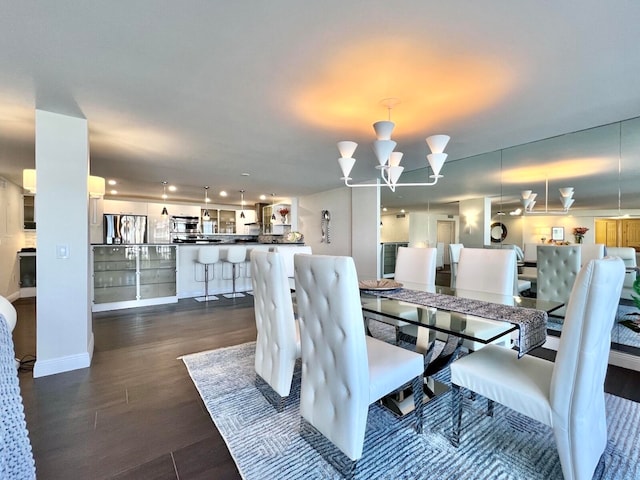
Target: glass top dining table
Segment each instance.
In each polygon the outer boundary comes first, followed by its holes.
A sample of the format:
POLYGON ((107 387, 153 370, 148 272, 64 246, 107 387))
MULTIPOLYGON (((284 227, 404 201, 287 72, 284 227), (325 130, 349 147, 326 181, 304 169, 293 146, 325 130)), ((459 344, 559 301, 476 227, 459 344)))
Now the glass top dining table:
MULTIPOLYGON (((495 320, 475 315, 446 310, 441 307, 436 307, 416 304, 405 301, 384 297, 385 291, 376 292, 361 290, 362 309, 367 317, 394 324, 398 321, 429 328, 446 334, 450 334, 460 338, 487 344, 492 342, 501 337, 518 329, 518 325, 505 320, 495 320)), ((405 283, 402 288, 412 290, 447 295, 496 304, 544 311, 548 314, 562 307, 564 303, 519 296, 501 295, 484 292, 456 289, 445 286, 432 286, 428 287, 418 284, 405 283)))
MULTIPOLYGON (((361 290, 361 302, 367 333, 371 334, 369 320, 376 320, 396 327, 396 344, 400 340, 413 344, 413 348, 424 355, 425 369, 424 402, 448 391, 448 386, 434 379, 434 375, 456 358, 464 340, 486 344, 498 341, 504 341, 505 336, 511 336, 523 325, 503 319, 498 320, 487 318, 474 314, 464 313, 448 310, 441 305, 437 307, 413 303, 383 296, 388 292, 382 291, 361 290), (435 347, 438 332, 444 335, 443 341, 444 347, 436 354, 435 347), (425 327, 403 337, 402 332, 408 326, 425 327), (419 332, 430 332, 425 336, 419 332)), ((403 292, 423 292, 461 298, 509 307, 517 307, 539 311, 526 313, 540 315, 540 311, 550 313, 563 306, 563 303, 539 300, 534 298, 493 294, 482 292, 457 289, 441 286, 424 287, 418 284, 410 284, 405 282, 402 288, 403 292)), ((412 411, 411 391, 405 391, 389 396, 382 399, 382 404, 397 415, 402 416, 412 411)), ((542 336, 544 341, 546 330, 546 314, 542 336)))

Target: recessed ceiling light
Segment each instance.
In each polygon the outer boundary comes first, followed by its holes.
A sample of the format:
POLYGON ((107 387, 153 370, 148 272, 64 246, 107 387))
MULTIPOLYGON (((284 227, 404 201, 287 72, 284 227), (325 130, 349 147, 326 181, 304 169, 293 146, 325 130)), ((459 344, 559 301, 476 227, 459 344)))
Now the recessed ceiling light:
POLYGON ((169 185, 171 186, 168 186, 169 191, 171 192, 175 192, 177 189, 177 187, 173 185, 169 185))
POLYGON ((388 210, 387 207, 383 207, 382 211, 383 210, 385 212, 388 210))
POLYGON ((401 213, 405 213, 405 209, 401 209, 401 213))
POLYGON ((109 181, 108 179, 108 184, 112 186, 116 185, 117 184, 116 180, 110 179, 109 181))
POLYGON ((116 190, 110 190, 110 194, 113 195, 117 195, 118 191, 116 190))
POLYGON ((226 191, 222 190, 224 191, 220 191, 220 196, 225 197, 228 195, 226 191))
POLYGON ((240 174, 242 175, 240 176, 246 176, 244 177, 250 176, 250 174, 245 172, 240 174))
POLYGON ((266 195, 263 194, 259 196, 260 200, 266 200, 267 196, 266 198, 266 195))

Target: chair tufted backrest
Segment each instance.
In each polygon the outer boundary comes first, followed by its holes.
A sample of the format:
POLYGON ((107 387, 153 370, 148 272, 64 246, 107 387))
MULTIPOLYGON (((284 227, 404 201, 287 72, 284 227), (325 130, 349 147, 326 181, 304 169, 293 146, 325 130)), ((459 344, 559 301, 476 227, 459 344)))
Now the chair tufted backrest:
POLYGON ((369 401, 369 379, 367 351, 356 269, 352 257, 310 255, 299 254, 294 257, 296 291, 301 334, 302 364, 302 375, 300 409, 302 417, 351 458, 357 458, 361 455, 369 401))
MULTIPOLYGON (((626 267, 637 267, 637 258, 635 249, 631 247, 607 247, 607 255, 621 258, 623 261, 626 267)), ((623 289, 632 289, 637 276, 637 271, 630 271, 625 273, 625 279, 623 285, 623 289)))
POLYGON ((219 261, 219 247, 215 246, 207 246, 205 247, 199 247, 197 259, 198 263, 205 264, 213 264, 219 261))
POLYGON ((435 285, 437 248, 431 248, 399 247, 396 260, 394 280, 403 283, 411 283, 423 285, 426 287, 435 285))
POLYGON ((580 244, 581 252, 581 267, 587 264, 590 260, 595 259, 600 259, 604 257, 605 253, 605 244, 580 244))
MULTIPOLYGON (((496 249, 513 250, 515 254, 516 258, 516 262, 514 264, 515 271, 514 278, 514 282, 513 295, 517 297, 520 293, 520 286, 518 276, 518 269, 517 262, 520 256, 518 252, 523 252, 517 245, 511 244, 496 244, 494 245, 485 245, 484 248, 487 249, 496 249)), ((531 286, 531 282, 526 282, 529 289, 531 286)))
POLYGON ((460 257, 457 270, 456 289, 479 291, 504 295, 513 295, 516 271, 516 258, 515 251, 510 249, 463 248, 460 253, 460 257))
MULTIPOLYGON (((576 277, 580 269, 581 261, 581 249, 579 245, 564 246, 544 245, 538 245, 537 250, 537 298, 540 299, 567 303, 576 277)), ((561 311, 565 311, 564 307, 561 311)))
POLYGON ((227 247, 226 256, 226 261, 232 263, 242 263, 246 261, 246 254, 247 250, 246 246, 240 246, 234 245, 236 246, 231 246, 227 247))
POLYGON ((8 326, 9 332, 12 332, 16 325, 17 321, 17 313, 15 308, 9 300, 4 297, 0 296, 0 313, 4 318, 8 326))
POLYGON ((524 248, 524 256, 523 261, 528 264, 537 264, 537 247, 541 244, 531 243, 525 243, 524 248))
POLYGON ((257 333, 255 360, 255 370, 280 396, 285 397, 289 395, 295 362, 300 355, 300 343, 293 312, 292 300, 281 254, 277 253, 252 250, 250 257, 252 272, 252 286, 254 294, 254 305, 257 333))
POLYGON ((273 251, 277 252, 282 254, 284 263, 285 271, 287 277, 294 278, 294 255, 299 253, 306 254, 311 254, 312 250, 310 246, 306 246, 302 245, 298 246, 288 245, 278 245, 273 248, 273 251))
POLYGON ((451 278, 450 283, 451 288, 455 288, 455 281, 457 273, 457 268, 459 260, 460 254, 461 249, 464 248, 464 245, 460 243, 456 244, 449 244, 450 275, 451 278))
POLYGON ((590 478, 606 445, 607 439, 604 390, 604 385, 611 339, 611 332, 617 309, 624 276, 624 264, 620 258, 607 257, 600 260, 593 260, 583 267, 575 280, 567 308, 551 382, 550 394, 555 438, 561 458, 572 458, 569 465, 562 464, 566 478, 590 478))

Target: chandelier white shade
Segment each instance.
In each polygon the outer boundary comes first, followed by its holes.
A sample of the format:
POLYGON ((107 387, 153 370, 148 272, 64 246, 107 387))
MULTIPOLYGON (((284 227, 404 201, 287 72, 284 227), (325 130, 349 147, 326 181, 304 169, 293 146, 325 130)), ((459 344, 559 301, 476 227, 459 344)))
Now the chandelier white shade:
POLYGON ((548 210, 548 180, 545 181, 545 206, 544 210, 533 210, 536 203, 537 193, 535 193, 531 190, 523 190, 521 193, 521 201, 524 208, 524 214, 566 214, 573 204, 575 200, 573 197, 574 191, 574 187, 565 187, 559 188, 560 196, 560 201, 562 206, 562 210, 548 210))
MULTIPOLYGON (((448 156, 444 151, 450 139, 447 135, 435 135, 428 137, 426 141, 431 153, 427 155, 427 161, 433 173, 430 177, 432 181, 420 183, 398 183, 404 167, 400 165, 403 153, 394 151, 397 145, 395 141, 391 140, 391 135, 395 124, 390 121, 380 121, 372 124, 377 137, 372 146, 373 151, 378 161, 376 168, 380 170, 380 175, 384 183, 393 191, 400 186, 434 186, 441 177, 440 172, 448 156)), ((347 187, 366 187, 377 186, 377 184, 352 184, 350 174, 356 162, 353 156, 358 144, 352 141, 341 141, 336 144, 341 155, 338 161, 343 175, 342 179, 347 187)))

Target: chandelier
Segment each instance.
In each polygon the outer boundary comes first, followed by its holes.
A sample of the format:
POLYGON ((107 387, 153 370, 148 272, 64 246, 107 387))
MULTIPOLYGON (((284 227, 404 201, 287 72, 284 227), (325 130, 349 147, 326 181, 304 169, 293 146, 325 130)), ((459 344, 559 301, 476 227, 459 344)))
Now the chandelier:
POLYGON ((521 201, 524 208, 524 214, 566 214, 576 199, 573 199, 574 189, 573 187, 567 187, 559 188, 560 196, 560 201, 562 206, 562 210, 548 210, 548 179, 545 180, 545 206, 544 210, 540 210, 534 211, 533 209, 536 203, 537 193, 535 193, 531 190, 525 190, 521 192, 521 201))
MULTIPOLYGON (((435 135, 425 138, 431 153, 426 157, 433 174, 428 177, 433 180, 421 183, 398 183, 400 176, 405 168, 400 165, 403 153, 393 151, 398 143, 390 139, 395 124, 390 119, 391 108, 397 103, 397 99, 386 99, 382 101, 389 109, 389 120, 375 122, 373 126, 377 139, 373 142, 373 150, 379 164, 375 168, 379 170, 382 181, 394 192, 396 187, 405 186, 434 186, 442 176, 440 172, 447 157, 447 153, 443 153, 450 139, 449 135, 435 135)), ((338 161, 343 174, 341 178, 347 187, 377 187, 377 184, 353 184, 348 182, 353 179, 349 176, 356 160, 353 156, 358 144, 352 141, 339 141, 337 145, 341 157, 338 161)))

